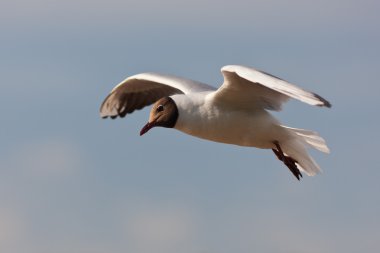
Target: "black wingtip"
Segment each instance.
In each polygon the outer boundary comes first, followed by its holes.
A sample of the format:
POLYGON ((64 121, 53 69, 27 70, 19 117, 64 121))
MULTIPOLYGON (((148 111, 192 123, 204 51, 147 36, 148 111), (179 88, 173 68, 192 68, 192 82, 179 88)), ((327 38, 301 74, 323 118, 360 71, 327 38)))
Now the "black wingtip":
POLYGON ((315 93, 313 93, 314 96, 322 102, 324 103, 321 105, 318 106, 330 108, 332 107, 331 103, 319 95, 315 93))
POLYGON ((123 118, 127 115, 125 114, 119 114, 115 115, 111 115, 101 116, 102 119, 107 119, 109 118, 113 120, 119 117, 122 118, 123 118))

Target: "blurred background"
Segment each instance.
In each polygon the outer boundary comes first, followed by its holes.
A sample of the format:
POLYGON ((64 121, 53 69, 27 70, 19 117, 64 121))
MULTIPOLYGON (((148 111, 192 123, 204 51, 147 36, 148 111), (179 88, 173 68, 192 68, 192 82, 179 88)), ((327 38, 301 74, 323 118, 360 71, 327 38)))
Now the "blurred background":
POLYGON ((0 47, 0 108, 1 112, 0 145, 0 251, 10 253, 122 253, 184 253, 279 252, 284 253, 311 252, 379 252, 380 224, 380 168, 378 159, 380 89, 377 76, 380 64, 379 2, 370 0, 356 1, 210 1, 162 1, 16 0, 2 0, 0 11, 1 42, 0 47), (311 151, 325 173, 298 182, 270 151, 213 143, 191 137, 174 130, 156 128, 141 138, 138 131, 147 122, 149 107, 120 120, 101 120, 98 113, 101 102, 114 86, 129 75, 151 71, 174 74, 218 86, 222 83, 220 68, 228 64, 240 64, 259 68, 321 95, 333 103, 332 109, 316 108, 294 101, 287 104, 282 113, 275 113, 286 125, 318 131, 327 141, 331 149, 331 155, 311 151))

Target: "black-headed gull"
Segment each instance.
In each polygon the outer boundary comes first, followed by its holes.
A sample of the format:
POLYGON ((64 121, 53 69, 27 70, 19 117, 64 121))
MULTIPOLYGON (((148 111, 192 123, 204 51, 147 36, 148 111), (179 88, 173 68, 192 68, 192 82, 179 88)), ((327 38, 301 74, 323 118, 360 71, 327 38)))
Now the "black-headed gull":
POLYGON ((140 135, 144 134, 154 127, 161 127, 174 128, 190 135, 217 142, 266 149, 272 149, 275 154, 290 170, 298 180, 302 177, 301 171, 311 176, 321 171, 318 165, 307 152, 307 146, 329 154, 329 150, 324 140, 316 132, 284 126, 266 110, 280 111, 282 106, 290 97, 315 106, 331 107, 330 103, 317 94, 306 91, 277 77, 249 67, 234 65, 222 67, 221 71, 224 77, 224 82, 218 89, 203 83, 173 76, 154 73, 144 73, 129 77, 116 86, 106 98, 100 108, 101 117, 123 117, 132 112, 154 103, 150 113, 149 121, 141 130, 140 135))

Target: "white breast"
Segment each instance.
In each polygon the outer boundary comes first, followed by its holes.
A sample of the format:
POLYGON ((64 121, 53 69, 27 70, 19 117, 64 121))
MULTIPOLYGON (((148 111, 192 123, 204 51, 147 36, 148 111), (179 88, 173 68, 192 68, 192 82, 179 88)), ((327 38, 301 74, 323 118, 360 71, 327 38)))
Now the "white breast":
POLYGON ((171 96, 178 106, 179 116, 175 128, 183 132, 193 136, 217 142, 232 144, 243 146, 252 146, 260 148, 271 148, 274 140, 282 139, 280 135, 284 134, 282 129, 276 119, 263 109, 256 109, 251 111, 235 109, 218 104, 214 104, 212 99, 207 95, 211 92, 205 92, 196 94, 178 95, 171 96))

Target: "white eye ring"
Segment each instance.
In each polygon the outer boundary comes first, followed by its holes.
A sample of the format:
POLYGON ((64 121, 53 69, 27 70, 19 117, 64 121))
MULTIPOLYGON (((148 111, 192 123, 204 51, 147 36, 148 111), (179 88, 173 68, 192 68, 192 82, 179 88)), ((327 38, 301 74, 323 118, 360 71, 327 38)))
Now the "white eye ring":
POLYGON ((160 112, 164 110, 164 106, 162 105, 158 105, 156 109, 157 112, 160 112))

